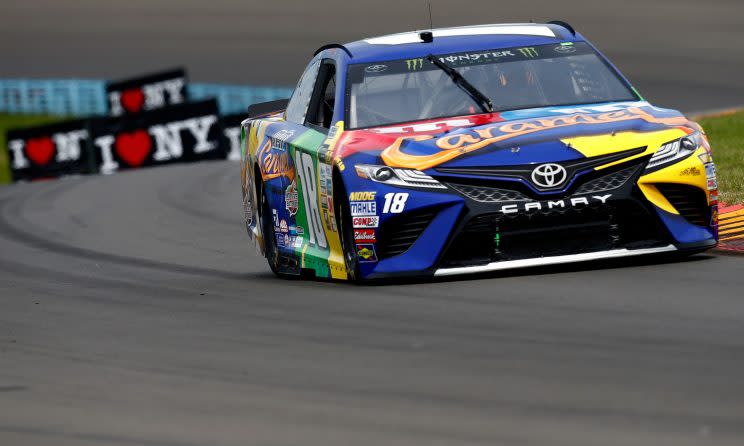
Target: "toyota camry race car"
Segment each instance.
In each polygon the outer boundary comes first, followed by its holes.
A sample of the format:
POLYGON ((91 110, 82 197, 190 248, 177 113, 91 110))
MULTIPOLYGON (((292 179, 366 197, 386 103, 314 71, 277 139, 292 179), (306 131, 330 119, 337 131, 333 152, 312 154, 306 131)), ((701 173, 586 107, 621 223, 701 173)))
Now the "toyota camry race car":
POLYGON ((685 254, 702 251, 717 244, 717 180, 709 146, 702 128, 676 111, 651 106, 592 44, 562 21, 543 24, 486 25, 404 33, 321 47, 306 67, 290 100, 254 105, 242 125, 242 188, 246 228, 275 273, 356 280, 403 276, 439 276, 598 259, 676 252, 685 254))

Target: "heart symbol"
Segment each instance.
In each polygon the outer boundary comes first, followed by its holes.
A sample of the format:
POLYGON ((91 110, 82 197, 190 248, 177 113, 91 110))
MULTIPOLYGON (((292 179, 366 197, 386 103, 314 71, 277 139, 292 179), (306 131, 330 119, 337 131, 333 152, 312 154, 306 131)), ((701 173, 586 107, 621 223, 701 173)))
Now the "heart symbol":
POLYGON ((28 157, 35 165, 47 165, 55 153, 55 145, 50 137, 42 137, 40 138, 34 138, 27 140, 25 149, 28 157))
POLYGON ((151 140, 147 132, 143 130, 140 130, 129 133, 122 133, 117 136, 115 144, 116 153, 120 159, 130 166, 135 167, 141 166, 151 152, 152 144, 151 140))
POLYGON ((140 88, 136 88, 134 89, 130 89, 122 92, 121 97, 121 103, 124 109, 131 113, 139 112, 141 110, 144 103, 144 95, 140 88))

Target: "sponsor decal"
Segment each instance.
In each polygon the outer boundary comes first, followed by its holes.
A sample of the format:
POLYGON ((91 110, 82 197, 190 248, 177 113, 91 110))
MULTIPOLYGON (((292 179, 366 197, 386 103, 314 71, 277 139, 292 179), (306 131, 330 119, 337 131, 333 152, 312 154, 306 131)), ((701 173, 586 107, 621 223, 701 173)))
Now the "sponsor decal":
POLYGON ((410 71, 417 71, 423 69, 423 65, 424 59, 422 58, 418 58, 416 59, 409 59, 405 61, 406 65, 406 68, 410 71))
POLYGON ((280 222, 279 227, 279 231, 282 233, 288 233, 289 231, 288 225, 286 220, 284 219, 283 218, 280 222))
POLYGON ((471 126, 476 123, 466 118, 463 119, 453 119, 429 122, 425 123, 402 126, 397 126, 374 129, 369 129, 369 131, 382 134, 395 133, 407 133, 430 132, 441 132, 450 128, 471 126))
POLYGON ((376 254, 375 248, 373 244, 357 244, 357 255, 360 262, 365 263, 377 262, 378 260, 376 254))
POLYGON ((290 225, 289 228, 289 230, 290 234, 299 235, 303 235, 304 233, 304 228, 301 226, 290 225))
POLYGON ((377 65, 372 65, 368 66, 365 68, 365 72, 370 73, 378 73, 383 72, 387 70, 388 66, 383 64, 375 64, 377 65))
POLYGON ((350 207, 352 217, 361 216, 372 216, 377 215, 376 202, 372 201, 363 201, 359 202, 350 202, 350 207))
POLYGON ((715 165, 712 163, 708 163, 704 165, 707 179, 715 179, 716 177, 716 172, 715 165))
POLYGON ((273 138, 278 141, 282 141, 286 142, 287 141, 294 135, 295 131, 293 130, 282 129, 273 135, 273 138))
POLYGON ((608 194, 600 196, 587 196, 573 197, 569 199, 542 201, 544 202, 535 201, 516 204, 501 205, 500 212, 504 214, 513 214, 521 212, 547 209, 548 210, 553 209, 575 207, 582 205, 596 204, 598 203, 605 204, 612 194, 608 194))
POLYGON ((377 228, 379 225, 379 216, 366 216, 364 217, 352 217, 353 228, 377 228))
POLYGON ((336 125, 332 126, 329 130, 326 138, 321 146, 318 150, 318 158, 322 165, 320 166, 327 165, 328 169, 328 176, 330 180, 331 171, 330 166, 333 161, 333 153, 337 143, 343 132, 344 122, 340 120, 336 125))
POLYGON ((711 179, 707 179, 707 189, 710 191, 717 190, 718 188, 718 186, 717 179, 713 178, 711 179))
POLYGON ((359 192, 351 192, 349 195, 349 201, 375 201, 376 191, 361 191, 359 192))
POLYGON ((680 172, 681 177, 682 176, 698 176, 702 174, 701 170, 696 167, 692 166, 694 167, 690 167, 686 168, 680 172))
POLYGON ((719 216, 718 211, 718 207, 719 206, 715 205, 711 207, 711 226, 718 226, 719 222, 718 220, 719 216))
POLYGON ((505 57, 512 57, 516 55, 510 50, 504 51, 490 51, 474 53, 458 54, 441 57, 439 59, 443 62, 452 65, 463 65, 465 64, 470 65, 478 63, 483 63, 497 60, 497 59, 505 57))
POLYGON ((303 244, 303 237, 301 236, 296 236, 294 240, 294 247, 297 249, 301 248, 303 244))
POLYGON ((710 191, 709 198, 711 205, 716 204, 717 204, 719 196, 717 190, 710 191))
POLYGON ((576 48, 572 45, 567 45, 563 44, 554 48, 554 51, 563 54, 568 54, 576 52, 576 48))
POLYGON ((293 180, 290 184, 285 191, 285 208, 289 213, 291 217, 297 214, 299 202, 298 199, 298 193, 296 185, 296 180, 293 180))
POLYGON ((539 55, 537 50, 533 47, 527 47, 523 48, 520 48, 515 51, 519 52, 522 56, 529 58, 535 58, 539 55))
POLYGON ((699 155, 698 156, 700 160, 703 164, 712 163, 713 161, 712 156, 710 155, 711 154, 707 152, 699 155))
POLYGON ((285 236, 282 234, 275 234, 276 242, 277 246, 280 247, 285 247, 285 236))
POLYGON ((382 157, 387 165, 425 170, 477 150, 518 137, 549 130, 582 125, 601 125, 626 121, 642 120, 652 124, 671 125, 685 125, 686 119, 681 117, 655 117, 641 107, 629 107, 621 110, 597 114, 585 114, 581 113, 556 117, 541 118, 501 123, 470 129, 464 129, 452 134, 440 137, 429 135, 401 136, 382 152, 382 157), (415 155, 404 152, 401 147, 406 140, 423 141, 432 140, 439 151, 424 155, 415 155))
POLYGON ((330 165, 322 163, 319 163, 320 177, 320 199, 323 219, 327 228, 328 228, 335 232, 337 231, 332 194, 332 169, 330 165))
POLYGON ((370 243, 376 243, 376 233, 374 229, 354 229, 354 237, 355 241, 359 242, 370 243))
POLYGON ((261 173, 264 180, 269 180, 283 176, 287 176, 290 180, 294 180, 294 172, 289 154, 286 150, 275 148, 270 137, 259 150, 257 156, 261 173))
POLYGON ((294 130, 288 130, 282 129, 272 136, 269 136, 269 140, 271 141, 271 146, 272 150, 281 152, 285 152, 288 150, 289 146, 287 142, 294 134, 294 130))

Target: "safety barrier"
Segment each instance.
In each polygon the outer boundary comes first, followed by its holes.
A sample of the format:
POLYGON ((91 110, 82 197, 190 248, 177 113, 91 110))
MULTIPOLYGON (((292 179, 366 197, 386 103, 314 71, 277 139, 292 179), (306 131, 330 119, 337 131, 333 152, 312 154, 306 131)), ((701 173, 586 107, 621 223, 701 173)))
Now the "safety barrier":
MULTIPOLYGON (((32 80, 26 79, 0 79, 0 113, 50 115, 78 117, 105 115, 108 109, 106 94, 106 80, 64 79, 32 80)), ((196 101, 211 98, 217 99, 220 114, 226 115, 245 111, 250 104, 290 97, 292 88, 231 85, 204 83, 190 83, 187 87, 190 100, 196 101)))

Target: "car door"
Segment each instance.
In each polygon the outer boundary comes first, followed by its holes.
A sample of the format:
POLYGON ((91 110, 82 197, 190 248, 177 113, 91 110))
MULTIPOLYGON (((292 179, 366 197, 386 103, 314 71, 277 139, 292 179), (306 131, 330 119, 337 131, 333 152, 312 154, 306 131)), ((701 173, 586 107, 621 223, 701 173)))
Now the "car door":
POLYGON ((339 95, 337 64, 334 59, 326 58, 321 60, 313 94, 309 101, 303 124, 304 131, 302 135, 291 142, 294 152, 295 167, 300 187, 302 204, 304 212, 298 214, 297 224, 305 232, 302 263, 304 268, 313 268, 318 276, 340 278, 346 278, 346 272, 336 222, 333 198, 333 185, 331 160, 326 155, 339 134, 334 118, 339 95))
POLYGON ((337 133, 333 121, 338 90, 335 60, 317 58, 308 65, 287 107, 284 120, 258 122, 250 129, 256 142, 256 158, 272 212, 271 216, 276 244, 281 256, 290 257, 284 272, 299 273, 299 268, 313 269, 318 277, 345 277, 346 273, 337 230, 333 205, 332 172, 330 162, 324 155, 337 133))

